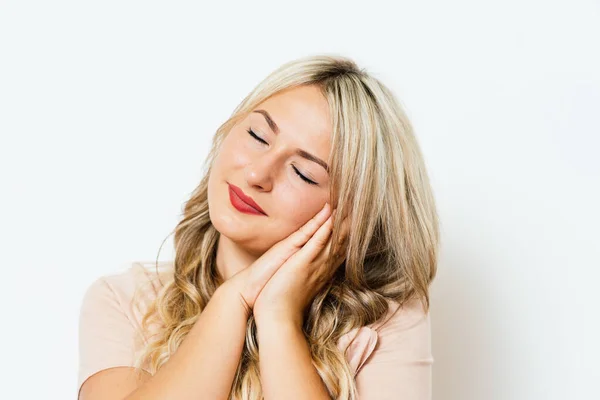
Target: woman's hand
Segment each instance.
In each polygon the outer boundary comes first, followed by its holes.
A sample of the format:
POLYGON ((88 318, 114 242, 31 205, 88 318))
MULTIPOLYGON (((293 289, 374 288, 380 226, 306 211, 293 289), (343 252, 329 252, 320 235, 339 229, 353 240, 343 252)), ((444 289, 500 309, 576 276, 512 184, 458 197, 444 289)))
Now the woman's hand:
POLYGON ((331 214, 327 203, 322 210, 298 230, 274 245, 258 259, 247 268, 240 271, 225 281, 220 287, 220 291, 226 291, 239 298, 246 310, 248 315, 252 314, 256 300, 266 284, 286 261, 301 250, 303 259, 307 259, 322 246, 315 246, 315 241, 322 240, 313 236, 316 232, 320 235, 329 235, 330 225, 321 228, 331 214))
POLYGON ((316 295, 332 278, 336 270, 344 260, 344 254, 339 254, 347 237, 348 225, 346 219, 342 224, 340 240, 334 249, 335 260, 332 265, 327 265, 327 258, 332 242, 331 234, 335 212, 330 215, 328 203, 325 208, 295 234, 301 239, 297 243, 304 242, 303 246, 290 256, 268 281, 259 294, 254 304, 253 312, 257 324, 266 319, 286 322, 290 322, 301 327, 303 323, 304 311, 316 295))

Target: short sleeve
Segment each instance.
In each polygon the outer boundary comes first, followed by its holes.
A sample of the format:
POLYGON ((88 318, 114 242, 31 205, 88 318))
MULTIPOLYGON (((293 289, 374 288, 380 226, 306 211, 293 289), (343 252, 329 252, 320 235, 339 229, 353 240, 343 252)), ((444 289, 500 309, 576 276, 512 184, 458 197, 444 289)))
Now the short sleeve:
POLYGON ((123 310, 115 293, 111 288, 105 278, 101 277, 96 280, 87 288, 81 304, 79 320, 79 350, 78 393, 87 378, 104 369, 120 366, 134 366, 134 341, 136 331, 132 322, 123 310))
POLYGON ((432 356, 431 345, 430 315, 423 312, 419 301, 413 301, 398 310, 392 318, 377 330, 378 335, 377 344, 372 353, 362 366, 355 377, 359 400, 430 400, 432 396, 432 365, 434 360, 432 356))

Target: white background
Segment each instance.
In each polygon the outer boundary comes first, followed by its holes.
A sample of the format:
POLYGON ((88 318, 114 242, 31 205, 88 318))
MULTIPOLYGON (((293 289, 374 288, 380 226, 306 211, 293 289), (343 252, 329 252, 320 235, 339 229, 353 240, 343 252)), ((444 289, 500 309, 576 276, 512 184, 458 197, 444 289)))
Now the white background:
POLYGON ((1 179, 0 238, 2 245, 1 337, 2 349, 0 399, 76 398, 78 312, 85 287, 99 276, 124 269, 129 261, 172 258, 172 230, 180 219, 183 204, 201 177, 201 168, 211 136, 242 98, 274 68, 296 57, 324 52, 348 55, 389 86, 403 102, 416 130, 428 166, 442 221, 442 242, 438 276, 432 287, 434 400, 562 399, 600 399, 599 280, 600 128, 600 6, 598 1, 545 1, 293 2, 101 1, 0 1, 0 167, 1 179))

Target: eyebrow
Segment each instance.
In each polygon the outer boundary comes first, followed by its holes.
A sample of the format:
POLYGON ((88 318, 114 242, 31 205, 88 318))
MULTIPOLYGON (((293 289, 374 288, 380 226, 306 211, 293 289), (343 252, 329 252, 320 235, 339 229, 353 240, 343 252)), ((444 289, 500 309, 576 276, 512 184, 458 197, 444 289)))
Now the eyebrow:
MULTIPOLYGON (((327 163, 321 159, 302 149, 297 149, 296 154, 308 160, 315 162, 320 165, 329 173, 329 167, 327 163)), ((274 122, 269 113, 265 110, 261 109, 253 110, 253 112, 263 115, 266 121, 270 128, 275 134, 279 134, 280 130, 276 123, 274 122)))

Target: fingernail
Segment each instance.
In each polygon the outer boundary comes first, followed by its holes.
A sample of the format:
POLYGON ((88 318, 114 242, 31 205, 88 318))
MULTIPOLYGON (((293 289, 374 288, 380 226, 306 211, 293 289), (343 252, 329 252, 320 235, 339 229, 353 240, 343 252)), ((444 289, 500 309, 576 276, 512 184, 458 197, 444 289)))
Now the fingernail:
POLYGON ((329 204, 330 203, 326 202, 322 210, 321 209, 321 213, 326 213, 324 212, 328 211, 329 204))

